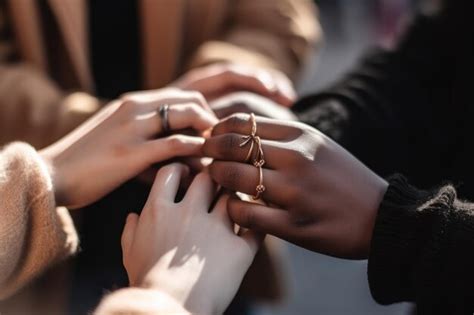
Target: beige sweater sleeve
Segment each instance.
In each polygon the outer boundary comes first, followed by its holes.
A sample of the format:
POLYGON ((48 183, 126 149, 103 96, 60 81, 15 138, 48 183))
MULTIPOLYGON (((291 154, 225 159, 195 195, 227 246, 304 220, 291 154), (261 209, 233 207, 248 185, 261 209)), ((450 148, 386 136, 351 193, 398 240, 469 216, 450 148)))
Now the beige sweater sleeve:
POLYGON ((43 148, 57 140, 75 128, 94 114, 100 109, 101 103, 98 99, 86 93, 80 92, 68 93, 64 92, 43 74, 33 68, 22 64, 8 65, 0 63, 0 145, 15 141, 24 141, 39 149, 43 148))
MULTIPOLYGON (((191 314, 183 308, 174 300, 161 292, 152 289, 130 288, 125 289, 119 290, 105 297, 97 309, 94 313, 96 315, 121 315, 125 314, 142 315, 172 315, 191 314)), ((205 315, 209 314, 201 314, 205 315)))
POLYGON ((31 146, 21 143, 14 143, 0 151, 0 299, 6 298, 12 294, 55 262, 74 253, 77 248, 78 240, 71 218, 66 208, 57 208, 55 204, 51 180, 47 167, 38 154, 31 146))
POLYGON ((312 0, 275 0, 267 1, 242 0, 233 2, 235 6, 231 8, 228 20, 230 24, 217 39, 203 43, 189 63, 191 67, 196 67, 211 63, 228 61, 246 64, 254 66, 278 69, 293 78, 296 76, 312 50, 316 48, 322 41, 322 31, 318 19, 317 9, 312 0))
POLYGON ((4 1, 0 1, 0 145, 15 141, 24 141, 39 149, 45 147, 65 135, 98 111, 101 106, 101 101, 89 94, 82 92, 73 92, 64 91, 44 73, 25 63, 16 61, 18 54, 5 7, 4 1))

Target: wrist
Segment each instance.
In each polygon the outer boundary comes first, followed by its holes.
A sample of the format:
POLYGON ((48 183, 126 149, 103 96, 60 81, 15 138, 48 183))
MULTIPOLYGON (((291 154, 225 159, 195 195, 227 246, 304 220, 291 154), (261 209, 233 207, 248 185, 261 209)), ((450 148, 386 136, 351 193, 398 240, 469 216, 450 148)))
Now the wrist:
POLYGON ((367 216, 366 225, 363 229, 365 235, 363 236, 364 242, 364 256, 368 257, 370 253, 370 249, 376 220, 378 215, 379 209, 383 201, 385 195, 387 191, 389 184, 386 180, 382 178, 377 175, 375 175, 372 191, 373 191, 371 201, 368 205, 367 210, 367 216))
POLYGON ((53 194, 54 192, 55 201, 57 206, 65 206, 66 204, 65 187, 63 169, 60 165, 57 151, 55 150, 53 146, 51 146, 39 151, 39 154, 45 163, 47 165, 52 184, 53 194))

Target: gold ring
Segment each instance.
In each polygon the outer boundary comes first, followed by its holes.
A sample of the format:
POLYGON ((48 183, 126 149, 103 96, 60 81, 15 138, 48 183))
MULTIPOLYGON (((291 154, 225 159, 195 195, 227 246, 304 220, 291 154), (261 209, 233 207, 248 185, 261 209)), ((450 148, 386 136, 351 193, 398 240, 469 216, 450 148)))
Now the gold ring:
POLYGON ((254 137, 254 141, 257 145, 257 153, 254 160, 253 165, 258 168, 259 167, 263 167, 265 163, 264 154, 262 146, 260 137, 256 136, 254 137))
POLYGON ((244 141, 239 145, 239 147, 243 147, 250 143, 250 147, 247 155, 244 162, 248 162, 251 158, 253 153, 254 144, 257 130, 257 126, 255 117, 254 113, 250 113, 250 121, 252 126, 250 135, 242 137, 244 141))
POLYGON ((255 200, 260 199, 261 194, 266 190, 266 188, 263 183, 263 167, 265 163, 264 154, 262 146, 261 139, 257 134, 257 125, 254 113, 250 113, 250 121, 252 126, 250 135, 243 137, 243 142, 238 146, 243 147, 250 143, 250 147, 244 162, 248 162, 252 157, 254 155, 254 158, 252 163, 258 170, 259 177, 259 181, 256 187, 256 192, 253 198, 255 200), (257 150, 255 154, 254 153, 254 148, 256 144, 257 150))
POLYGON ((252 126, 250 135, 246 136, 243 136, 243 142, 238 146, 243 147, 250 143, 250 147, 246 157, 244 161, 248 162, 252 157, 255 145, 257 143, 257 152, 252 163, 256 167, 262 166, 265 164, 264 155, 263 151, 260 137, 256 135, 257 131, 257 125, 254 113, 250 113, 250 119, 252 126))
POLYGON ((259 173, 259 182, 257 186, 256 187, 256 193, 253 197, 254 200, 256 200, 260 199, 261 194, 266 190, 266 188, 263 183, 263 169, 262 167, 258 167, 259 173))

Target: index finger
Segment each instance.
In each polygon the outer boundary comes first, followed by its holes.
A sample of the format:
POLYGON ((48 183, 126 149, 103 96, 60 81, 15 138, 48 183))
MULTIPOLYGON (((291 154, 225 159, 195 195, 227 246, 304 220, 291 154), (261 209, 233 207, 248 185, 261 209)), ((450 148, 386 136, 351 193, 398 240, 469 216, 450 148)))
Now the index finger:
MULTIPOLYGON (((257 128, 256 135, 263 139, 274 140, 283 140, 297 137, 302 132, 294 124, 293 122, 278 120, 256 116, 255 121, 257 128)), ((212 131, 212 135, 215 136, 230 133, 235 133, 245 135, 249 135, 252 131, 252 122, 250 114, 237 113, 223 119, 215 125, 212 131)))

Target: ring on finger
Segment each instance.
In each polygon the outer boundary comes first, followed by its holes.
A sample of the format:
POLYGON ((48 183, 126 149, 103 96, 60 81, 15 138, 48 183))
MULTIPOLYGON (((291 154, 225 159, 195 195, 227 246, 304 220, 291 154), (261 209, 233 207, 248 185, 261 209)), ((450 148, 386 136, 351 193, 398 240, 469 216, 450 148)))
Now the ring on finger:
POLYGON ((169 104, 164 104, 160 106, 158 110, 158 115, 160 119, 163 133, 167 133, 171 130, 169 122, 169 108, 170 108, 169 104))
POLYGON ((263 148, 262 150, 261 140, 259 136, 257 136, 257 126, 256 119, 254 113, 251 113, 250 116, 251 127, 251 131, 250 135, 243 136, 243 142, 238 146, 243 147, 250 143, 250 147, 244 162, 248 162, 252 157, 252 155, 256 155, 255 156, 253 161, 252 164, 256 167, 263 166, 265 162, 264 157, 263 148), (255 143, 257 146, 257 152, 258 153, 254 154, 253 150, 254 151, 255 143))
POLYGON ((266 190, 266 188, 263 183, 263 171, 262 167, 258 167, 259 175, 259 181, 257 186, 256 187, 256 194, 252 197, 255 201, 256 200, 260 199, 261 194, 266 190))

